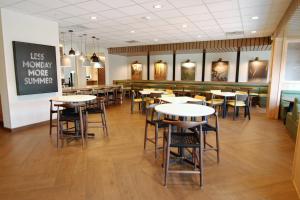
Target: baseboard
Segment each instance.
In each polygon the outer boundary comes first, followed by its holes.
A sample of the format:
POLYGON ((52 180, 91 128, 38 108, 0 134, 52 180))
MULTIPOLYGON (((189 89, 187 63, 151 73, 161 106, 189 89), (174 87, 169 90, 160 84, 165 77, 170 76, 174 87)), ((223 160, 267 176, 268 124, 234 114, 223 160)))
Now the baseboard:
POLYGON ((26 130, 37 127, 42 126, 49 124, 49 120, 41 122, 40 122, 24 126, 23 126, 16 128, 8 128, 4 127, 5 130, 7 130, 12 133, 18 132, 26 130))
POLYGON ((292 181, 297 194, 300 200, 300 193, 299 189, 298 189, 296 184, 294 180, 292 181))

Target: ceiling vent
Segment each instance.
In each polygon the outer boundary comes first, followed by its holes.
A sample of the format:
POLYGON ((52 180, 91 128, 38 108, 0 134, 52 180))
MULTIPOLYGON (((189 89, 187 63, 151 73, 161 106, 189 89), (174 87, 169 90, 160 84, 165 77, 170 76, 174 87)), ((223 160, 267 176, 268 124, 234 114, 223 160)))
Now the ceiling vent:
POLYGON ((130 44, 139 43, 139 41, 133 40, 128 40, 130 41, 125 41, 125 42, 130 44))
POLYGON ((224 33, 227 34, 225 35, 230 37, 231 36, 240 36, 244 35, 244 31, 234 31, 232 32, 228 32, 224 33))
POLYGON ((72 30, 76 33, 77 32, 83 32, 90 29, 91 28, 81 25, 72 25, 74 26, 69 26, 68 29, 72 30))

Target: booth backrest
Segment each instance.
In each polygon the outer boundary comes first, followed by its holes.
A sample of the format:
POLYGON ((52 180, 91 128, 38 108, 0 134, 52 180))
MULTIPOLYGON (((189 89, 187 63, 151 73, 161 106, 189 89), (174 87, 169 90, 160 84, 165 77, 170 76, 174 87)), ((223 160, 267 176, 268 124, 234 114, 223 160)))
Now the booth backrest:
POLYGON ((122 85, 126 88, 131 88, 129 89, 137 90, 147 88, 166 89, 179 90, 183 91, 188 90, 193 90, 195 93, 204 91, 208 91, 214 89, 218 89, 224 91, 238 91, 236 90, 251 92, 261 94, 267 94, 268 90, 268 83, 250 83, 246 82, 241 83, 229 82, 210 82, 188 81, 165 81, 143 80, 139 81, 127 80, 114 80, 113 83, 118 85, 122 85))

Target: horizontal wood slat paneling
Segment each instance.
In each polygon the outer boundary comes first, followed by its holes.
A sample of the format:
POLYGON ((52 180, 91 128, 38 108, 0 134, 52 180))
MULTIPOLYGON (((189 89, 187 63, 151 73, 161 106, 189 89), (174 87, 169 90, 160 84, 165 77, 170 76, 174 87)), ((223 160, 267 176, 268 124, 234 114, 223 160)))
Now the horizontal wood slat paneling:
POLYGON ((258 38, 247 38, 235 39, 225 40, 203 41, 193 42, 179 43, 167 44, 149 45, 137 46, 119 47, 109 48, 108 50, 109 54, 126 55, 141 55, 143 52, 146 56, 146 52, 161 53, 171 51, 169 52, 178 51, 189 51, 196 50, 201 51, 206 50, 206 52, 234 52, 239 48, 243 51, 257 51, 271 49, 271 45, 272 41, 270 37, 262 37, 258 38))

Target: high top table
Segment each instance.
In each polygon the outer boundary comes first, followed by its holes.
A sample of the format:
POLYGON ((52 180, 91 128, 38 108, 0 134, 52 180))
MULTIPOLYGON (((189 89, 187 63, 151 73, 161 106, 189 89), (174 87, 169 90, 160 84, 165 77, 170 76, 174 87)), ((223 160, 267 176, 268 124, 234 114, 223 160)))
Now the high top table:
POLYGON ((62 96, 51 98, 51 100, 56 102, 73 103, 82 103, 94 100, 96 99, 96 96, 92 95, 69 95, 67 96, 62 96))
POLYGON ((203 117, 211 115, 215 113, 215 109, 211 107, 202 105, 192 104, 174 104, 170 103, 172 104, 165 104, 157 105, 155 108, 156 111, 160 113, 173 116, 186 117, 203 117))

